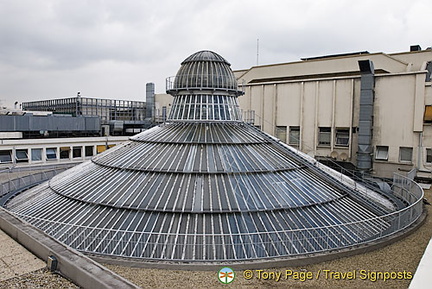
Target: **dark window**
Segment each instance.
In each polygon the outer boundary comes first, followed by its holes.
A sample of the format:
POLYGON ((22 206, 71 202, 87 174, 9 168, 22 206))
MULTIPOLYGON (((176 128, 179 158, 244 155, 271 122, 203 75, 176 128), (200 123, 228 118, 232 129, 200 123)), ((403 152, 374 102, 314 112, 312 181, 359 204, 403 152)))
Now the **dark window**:
POLYGON ((57 148, 47 148, 46 151, 46 156, 47 160, 53 160, 57 159, 57 148))
POLYGON ((73 158, 80 158, 82 155, 82 147, 73 147, 73 158))
POLYGON ((60 150, 60 158, 63 159, 69 159, 70 157, 70 148, 68 147, 61 147, 60 150))
POLYGON ((28 150, 26 149, 19 149, 21 150, 16 150, 15 154, 15 158, 17 163, 22 162, 28 162, 29 158, 28 157, 28 150))
POLYGON ((350 137, 349 133, 349 129, 336 129, 336 146, 349 146, 349 141, 350 137))
POLYGON ((289 144, 294 145, 298 145, 300 142, 300 127, 296 126, 291 126, 289 129, 289 144))
POLYGON ((286 142, 287 128, 286 126, 276 126, 276 137, 281 140, 281 141, 286 142))
POLYGON ((11 163, 12 161, 12 156, 11 158, 12 151, 10 150, 3 150, 1 151, 0 152, 0 163, 11 163))
POLYGON ((331 128, 329 127, 320 127, 319 130, 318 141, 318 145, 321 146, 330 146, 331 142, 331 128))
POLYGON ((427 150, 426 148, 426 162, 428 163, 432 163, 432 149, 428 148, 427 150))

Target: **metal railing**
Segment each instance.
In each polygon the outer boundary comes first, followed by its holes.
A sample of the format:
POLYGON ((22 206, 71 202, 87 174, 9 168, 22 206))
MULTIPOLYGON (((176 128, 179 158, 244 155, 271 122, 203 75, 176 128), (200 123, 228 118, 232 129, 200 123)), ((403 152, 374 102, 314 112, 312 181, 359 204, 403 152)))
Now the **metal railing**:
POLYGON ((53 166, 23 167, 17 168, 12 167, 8 168, 3 168, 0 172, 0 206, 3 206, 10 197, 19 192, 23 190, 31 187, 41 183, 50 179, 59 173, 64 171, 76 165, 77 164, 69 164, 53 166))
POLYGON ((215 89, 234 92, 238 95, 244 94, 244 86, 238 86, 237 81, 233 76, 216 75, 196 74, 185 74, 183 75, 179 75, 166 78, 166 91, 188 90, 192 90, 196 89, 201 90, 215 90, 215 89))
MULTIPOLYGON (((422 188, 412 180, 395 173, 392 188, 396 196, 405 200, 409 204, 404 209, 380 216, 359 221, 335 225, 309 228, 237 234, 181 234, 109 229, 84 226, 54 221, 20 214, 15 214, 36 226, 60 241, 83 252, 160 260, 196 261, 256 259, 261 258, 272 258, 280 256, 292 256, 322 252, 330 250, 346 248, 379 240, 404 230, 416 222, 422 214, 424 193, 422 188)), ((41 172, 28 177, 25 182, 23 179, 11 186, 5 183, 0 185, 3 190, 8 187, 16 190, 29 184, 30 180, 40 181, 51 173, 41 172)))

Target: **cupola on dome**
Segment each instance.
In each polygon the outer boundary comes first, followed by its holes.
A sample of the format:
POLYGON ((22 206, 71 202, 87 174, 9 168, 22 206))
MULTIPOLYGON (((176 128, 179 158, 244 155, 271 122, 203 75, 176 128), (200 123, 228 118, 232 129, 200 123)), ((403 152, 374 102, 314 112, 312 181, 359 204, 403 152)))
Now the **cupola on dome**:
POLYGON ((211 90, 231 91, 237 93, 237 81, 230 67, 230 63, 216 53, 211 51, 201 51, 191 55, 182 62, 180 68, 175 77, 172 88, 168 89, 170 91, 172 90, 177 91, 186 89, 211 90))

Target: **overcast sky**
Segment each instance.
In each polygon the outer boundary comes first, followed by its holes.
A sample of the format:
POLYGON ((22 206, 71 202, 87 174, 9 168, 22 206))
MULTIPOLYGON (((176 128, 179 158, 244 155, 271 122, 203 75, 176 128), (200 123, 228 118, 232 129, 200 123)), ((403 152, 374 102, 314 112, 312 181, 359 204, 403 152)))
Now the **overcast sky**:
POLYGON ((155 0, 0 0, 0 100, 2 105, 10 106, 15 102, 75 96, 79 90, 82 96, 136 100, 145 100, 145 83, 155 82, 157 94, 165 91, 165 78, 176 74, 181 62, 189 55, 200 50, 213 50, 231 62, 233 70, 248 68, 257 64, 257 39, 259 39, 259 65, 295 61, 303 57, 359 51, 380 52, 397 52, 408 51, 410 45, 419 44, 424 49, 432 45, 432 6, 429 0, 364 0, 360 1, 326 0, 260 0, 187 0, 177 1, 155 0))

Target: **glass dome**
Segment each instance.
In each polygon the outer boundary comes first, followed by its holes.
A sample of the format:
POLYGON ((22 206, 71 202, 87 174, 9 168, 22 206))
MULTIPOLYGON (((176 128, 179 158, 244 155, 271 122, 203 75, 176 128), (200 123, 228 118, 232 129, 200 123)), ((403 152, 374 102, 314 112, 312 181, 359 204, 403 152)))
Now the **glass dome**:
POLYGON ((230 63, 215 52, 205 50, 193 54, 184 60, 181 64, 181 66, 174 79, 171 78, 167 89, 168 93, 177 92, 181 90, 215 90, 230 91, 237 95, 241 94, 237 89, 237 81, 230 67, 230 63))
POLYGON ((241 115, 237 99, 243 92, 238 90, 237 85, 237 81, 230 67, 230 64, 222 57, 216 53, 209 51, 201 51, 191 55, 183 61, 177 75, 173 78, 169 78, 167 92, 174 96, 174 101, 167 121, 197 121, 201 122, 216 121, 241 121, 241 115))
POLYGON ((314 159, 297 151, 251 125, 240 121, 237 99, 236 81, 227 61, 214 52, 202 51, 188 57, 182 64, 175 83, 174 100, 170 121, 134 136, 127 141, 53 178, 14 197, 5 205, 10 212, 71 247, 93 255, 143 261, 162 261, 183 265, 195 262, 202 264, 223 264, 246 261, 296 259, 359 246, 382 239, 409 225, 408 220, 417 219, 421 211, 422 202, 417 202, 412 211, 395 211, 409 207, 395 205, 396 196, 382 195, 320 164, 314 159), (213 81, 213 77, 225 77, 223 86, 213 81), (194 80, 194 88, 182 87, 190 83, 187 79, 194 80), (201 83, 194 79, 193 75, 201 75, 201 83), (213 91, 208 89, 210 85, 216 86, 213 91))

